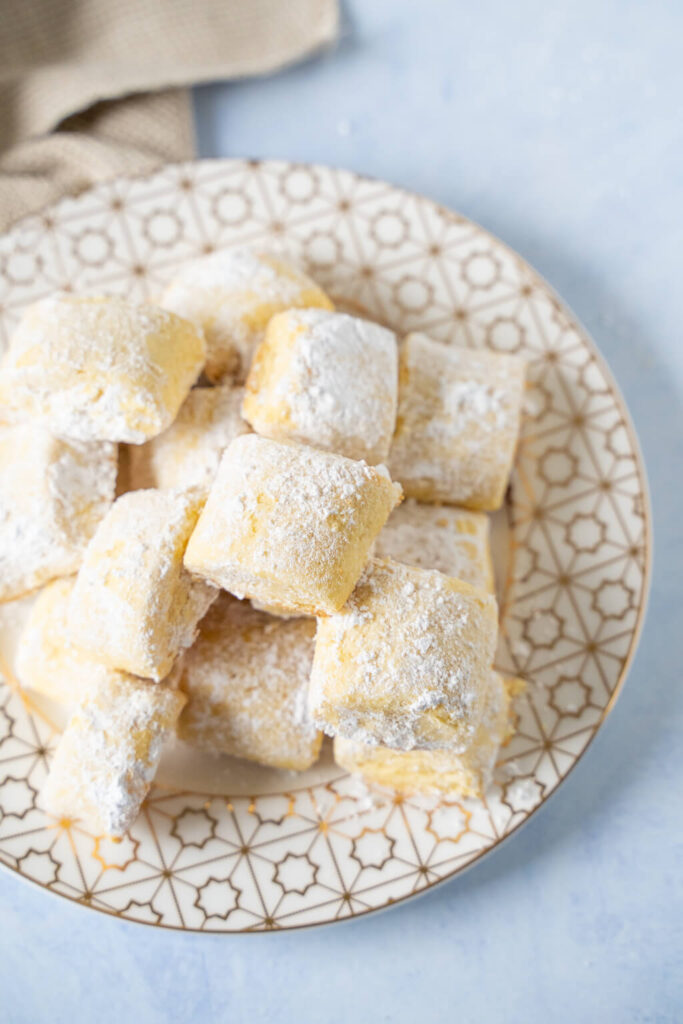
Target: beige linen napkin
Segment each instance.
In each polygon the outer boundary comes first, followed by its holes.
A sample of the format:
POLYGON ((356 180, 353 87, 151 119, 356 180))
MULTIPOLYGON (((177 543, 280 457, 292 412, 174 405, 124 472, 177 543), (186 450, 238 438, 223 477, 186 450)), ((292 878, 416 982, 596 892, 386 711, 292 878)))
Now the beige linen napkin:
POLYGON ((338 27, 337 0, 3 0, 0 21, 0 232, 18 218, 66 194, 75 194, 97 181, 119 175, 144 173, 166 162, 190 158, 195 151, 189 94, 179 86, 205 81, 246 76, 275 70, 335 40, 338 27))

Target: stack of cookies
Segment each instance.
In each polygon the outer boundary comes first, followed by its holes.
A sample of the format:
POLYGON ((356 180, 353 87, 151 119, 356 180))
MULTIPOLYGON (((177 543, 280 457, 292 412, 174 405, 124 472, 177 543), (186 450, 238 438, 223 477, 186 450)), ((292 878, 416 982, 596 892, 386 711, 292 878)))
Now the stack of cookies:
POLYGON ((160 297, 160 306, 137 306, 115 297, 52 296, 26 311, 0 367, 0 601, 37 591, 15 663, 21 684, 73 708, 42 795, 48 813, 80 820, 95 832, 119 836, 131 826, 154 776, 163 745, 173 734, 197 748, 297 772, 310 767, 319 755, 323 733, 333 736, 336 761, 371 782, 403 791, 481 796, 512 725, 511 701, 521 684, 493 671, 498 626, 487 513, 501 507, 512 468, 524 389, 524 365, 517 357, 448 346, 414 333, 400 340, 383 326, 338 312, 314 281, 278 257, 233 249, 190 264, 160 297))

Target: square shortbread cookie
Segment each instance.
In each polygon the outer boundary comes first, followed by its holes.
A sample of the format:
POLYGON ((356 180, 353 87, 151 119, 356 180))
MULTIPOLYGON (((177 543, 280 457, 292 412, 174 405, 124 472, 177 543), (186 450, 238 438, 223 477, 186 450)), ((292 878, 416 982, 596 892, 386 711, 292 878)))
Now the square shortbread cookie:
POLYGON ((237 438, 226 451, 202 515, 188 545, 184 561, 190 571, 235 594, 295 613, 327 614, 340 608, 351 592, 368 557, 370 547, 400 496, 400 489, 393 484, 383 467, 376 468, 333 454, 298 445, 281 444, 252 434, 237 438))
POLYGON ((458 753, 468 748, 482 719, 487 684, 497 641, 497 608, 494 596, 443 574, 372 558, 345 607, 335 615, 319 619, 309 698, 312 719, 329 734, 400 749, 447 749, 458 753))
POLYGON ((150 305, 136 305, 117 297, 80 297, 57 295, 42 300, 27 309, 0 364, 0 402, 5 418, 42 423, 53 435, 81 441, 143 442, 168 428, 204 365, 205 341, 192 324, 169 312, 150 305))
POLYGON ((377 539, 374 550, 376 556, 427 569, 434 569, 493 593, 494 579, 489 540, 489 519, 488 515, 452 506, 438 506, 418 503, 413 499, 408 499, 393 511, 377 539))
POLYGON ((211 608, 200 625, 198 639, 183 660, 180 686, 189 699, 180 718, 178 731, 181 738, 200 748, 244 758, 274 767, 295 770, 307 769, 318 757, 322 736, 312 723, 307 708, 307 690, 313 656, 315 624, 311 619, 277 620, 224 592, 211 608))
POLYGON ((318 309, 289 311, 279 314, 270 321, 263 341, 257 351, 247 380, 243 414, 258 433, 276 440, 299 442, 374 464, 387 460, 395 425, 398 381, 398 360, 395 334, 381 326, 359 318, 318 309))
POLYGON ((525 365, 519 357, 482 350, 474 350, 441 344, 421 334, 410 334, 401 344, 399 356, 399 398, 396 429, 388 464, 393 477, 401 483, 407 496, 426 502, 446 502, 482 510, 495 510, 502 505, 512 466, 520 427, 525 365))
POLYGON ((202 493, 195 490, 179 491, 140 490, 125 494, 116 501, 88 547, 71 596, 68 621, 71 641, 109 666, 158 681, 169 673, 178 654, 193 643, 198 622, 217 595, 216 589, 191 576, 182 563, 188 539, 197 521, 203 502, 202 493))
POLYGON ((334 740, 334 757, 340 766, 351 773, 360 775, 366 782, 393 789, 403 794, 428 793, 481 798, 490 783, 500 748, 509 738, 514 728, 514 718, 510 701, 525 687, 521 680, 505 679, 492 672, 486 695, 483 717, 469 747, 461 753, 454 753, 448 750, 423 750, 397 751, 381 745, 369 746, 339 737, 334 740))
POLYGON ((0 601, 11 600, 39 587, 52 579, 74 573, 79 568, 87 545, 113 502, 116 482, 116 446, 112 444, 69 442, 58 440, 35 424, 0 429, 0 601))
POLYGON ((75 709, 59 742, 42 793, 42 807, 53 817, 76 819, 96 834, 122 836, 134 822, 156 772, 164 742, 173 731, 186 698, 177 690, 129 678, 104 682, 75 709))

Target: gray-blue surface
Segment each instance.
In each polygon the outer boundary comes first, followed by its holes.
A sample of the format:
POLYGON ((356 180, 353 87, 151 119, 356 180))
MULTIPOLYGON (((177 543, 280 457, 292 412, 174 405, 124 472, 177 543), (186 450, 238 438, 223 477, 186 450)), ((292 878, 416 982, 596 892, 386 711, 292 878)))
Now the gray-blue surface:
POLYGON ((683 250, 682 5, 672 2, 447 2, 436 0, 357 0, 345 8, 345 33, 336 50, 268 80, 202 88, 195 95, 201 155, 273 156, 345 166, 418 190, 474 218, 518 250, 551 282, 592 332, 626 395, 646 456, 654 504, 656 565, 647 626, 628 682, 603 731, 568 781, 528 827, 471 872, 394 911, 318 931, 232 938, 174 934, 118 922, 46 895, 8 874, 0 874, 0 1020, 13 1022, 134 1021, 138 1024, 194 1020, 315 1022, 390 1021, 526 1022, 671 1022, 683 1020, 683 906, 682 889, 683 689, 681 682, 683 543, 681 479, 683 474, 683 341, 681 337, 681 254, 683 250))

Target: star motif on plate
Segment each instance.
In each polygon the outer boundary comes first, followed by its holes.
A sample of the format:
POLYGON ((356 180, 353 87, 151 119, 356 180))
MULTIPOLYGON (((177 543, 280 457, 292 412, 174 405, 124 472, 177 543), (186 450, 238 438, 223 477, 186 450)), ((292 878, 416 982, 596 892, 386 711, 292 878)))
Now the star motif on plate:
POLYGON ((175 820, 170 833, 182 842, 184 846, 204 847, 216 834, 217 821, 206 809, 186 808, 175 820))
POLYGON ((217 918, 226 921, 230 915, 239 905, 241 891, 234 886, 229 878, 212 878, 199 888, 195 904, 204 914, 207 921, 212 918, 217 918))
POLYGON ((297 893, 303 896, 316 882, 318 870, 318 866, 312 862, 307 854, 296 855, 288 852, 280 863, 276 864, 273 875, 273 879, 281 888, 284 893, 297 893))

